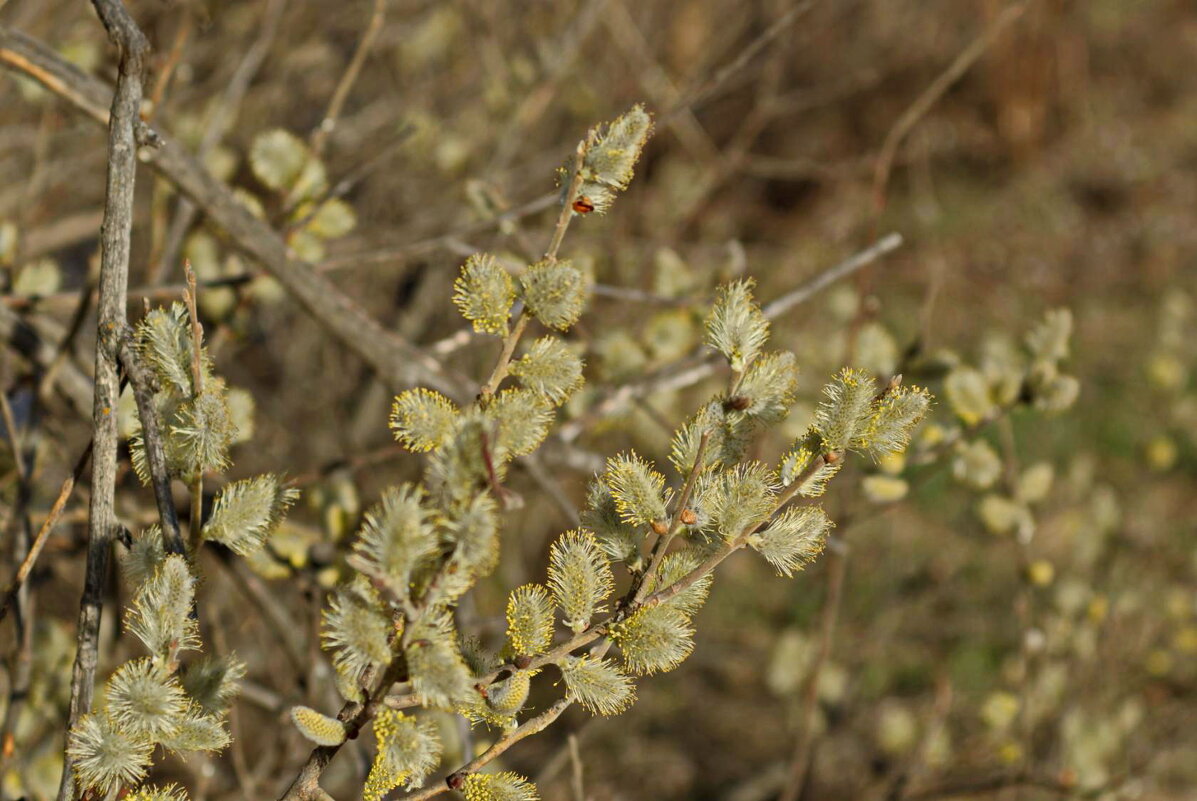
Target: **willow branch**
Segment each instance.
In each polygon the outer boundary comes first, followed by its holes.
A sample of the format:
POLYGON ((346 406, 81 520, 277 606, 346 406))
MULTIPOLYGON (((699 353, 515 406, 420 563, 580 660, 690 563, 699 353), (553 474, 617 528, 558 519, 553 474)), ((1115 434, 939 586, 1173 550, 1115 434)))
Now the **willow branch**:
MULTIPOLYGON (((121 388, 116 353, 127 322, 125 310, 137 157, 137 127, 142 96, 142 74, 149 44, 119 0, 93 0, 93 5, 119 54, 118 78, 108 117, 108 164, 104 212, 101 230, 101 257, 93 412, 93 447, 86 570, 77 629, 77 648, 72 677, 68 727, 73 727, 92 707, 103 590, 108 574, 111 541, 117 526, 114 504, 118 437, 116 408, 121 388)), ((71 758, 65 755, 58 801, 70 801, 75 792, 71 758)), ((7 46, 7 34, 0 41, 7 46)))
MULTIPOLYGON (((571 168, 572 172, 570 183, 562 199, 561 207, 554 230, 544 256, 544 260, 551 263, 556 263, 559 250, 574 214, 573 203, 577 196, 583 181, 582 167, 587 151, 594 137, 593 131, 578 144, 571 168)), ((499 385, 507 375, 512 357, 520 339, 526 328, 529 320, 528 311, 521 309, 511 330, 505 339, 498 361, 481 390, 480 397, 488 398, 496 392, 499 385)))
POLYGON ((386 666, 378 683, 363 704, 351 702, 346 704, 338 715, 338 719, 345 725, 346 739, 343 743, 333 746, 320 746, 313 750, 297 776, 279 801, 321 801, 329 796, 319 787, 319 779, 333 758, 345 743, 355 738, 361 730, 375 715, 379 707, 383 704, 392 685, 402 679, 407 670, 405 657, 400 653, 386 666))
POLYGON ((402 801, 426 801, 460 786, 465 776, 476 772, 497 758, 518 742, 542 731, 556 721, 573 701, 567 696, 560 699, 540 714, 526 721, 491 745, 486 751, 447 777, 443 785, 435 785, 418 792, 403 797, 402 801))
POLYGON ((638 604, 643 600, 652 578, 656 573, 672 541, 683 525, 683 516, 688 510, 688 504, 705 462, 705 454, 713 431, 709 429, 702 434, 694 460, 677 501, 670 526, 666 533, 658 538, 653 548, 648 567, 635 583, 629 595, 632 604, 638 604))

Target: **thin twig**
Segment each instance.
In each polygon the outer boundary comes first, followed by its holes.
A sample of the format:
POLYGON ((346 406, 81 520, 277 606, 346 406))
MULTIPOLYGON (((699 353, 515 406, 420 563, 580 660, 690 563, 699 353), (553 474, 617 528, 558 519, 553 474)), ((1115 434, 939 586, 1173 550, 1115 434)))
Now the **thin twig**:
POLYGON ((19 480, 25 482, 28 476, 21 446, 21 441, 7 392, 0 391, 0 411, 13 454, 15 466, 19 480))
POLYGON ((893 781, 884 796, 885 801, 904 801, 908 789, 912 783, 917 781, 923 772, 934 745, 940 736, 944 733, 953 698, 953 690, 949 678, 944 674, 937 679, 935 696, 930 719, 924 730, 919 744, 893 781))
MULTIPOLYGON (((550 263, 556 263, 559 250, 574 214, 573 203, 577 196, 583 181, 583 163, 587 152, 594 138, 593 131, 577 145, 573 162, 571 181, 563 198, 557 221, 543 259, 550 263)), ((495 393, 499 385, 507 375, 511 359, 531 317, 526 309, 521 309, 505 340, 498 360, 492 372, 479 393, 480 398, 487 399, 495 393)))
POLYGON ((348 95, 360 72, 378 34, 382 27, 385 14, 386 0, 374 0, 371 17, 347 68, 337 84, 326 111, 319 125, 313 132, 310 140, 311 150, 317 158, 321 157, 325 149, 329 137, 335 128, 348 95))
POLYGON ((556 204, 560 197, 560 192, 551 192, 542 195, 512 210, 464 225, 450 233, 393 247, 348 254, 325 259, 319 266, 322 272, 391 263, 449 246, 463 238, 534 215, 556 204))
POLYGON ((486 751, 450 775, 443 784, 434 785, 419 792, 403 796, 401 801, 426 801, 447 792, 459 786, 466 775, 476 772, 497 758, 518 742, 526 738, 542 731, 555 722, 571 703, 569 695, 560 699, 540 714, 526 721, 491 745, 486 751))
MULTIPOLYGON (((93 447, 87 561, 77 632, 77 648, 72 677, 68 729, 92 709, 103 587, 107 579, 111 541, 117 526, 114 505, 118 435, 116 410, 121 386, 116 354, 127 323, 125 310, 138 144, 136 133, 142 96, 142 74, 149 43, 119 0, 93 0, 93 5, 119 54, 118 77, 109 115, 108 166, 104 213, 101 231, 101 258, 93 415, 93 447)), ((64 767, 57 800, 68 801, 75 795, 73 769, 69 755, 64 755, 64 767)))
MULTIPOLYGON (((570 653, 605 636, 615 622, 625 619, 639 609, 654 607, 678 595, 715 570, 726 558, 746 546, 750 538, 766 521, 746 527, 736 538, 676 582, 649 595, 641 601, 628 604, 618 609, 600 623, 595 624, 549 652, 521 665, 517 669, 533 670, 558 662, 570 653)), ((505 735, 481 755, 447 777, 445 786, 437 786, 403 797, 402 801, 425 801, 458 786, 466 775, 480 770, 519 741, 546 728, 554 722, 571 703, 571 697, 567 696, 560 699, 545 711, 505 735)), ((779 512, 796 497, 807 480, 828 463, 843 458, 839 452, 817 456, 779 495, 766 520, 779 512)), ((484 687, 518 666, 504 665, 478 680, 484 687)), ((609 639, 592 647, 592 654, 603 655, 612 646, 609 639)))
POLYGON ((1020 773, 1003 773, 987 776, 950 781, 937 785, 931 786, 906 796, 907 801, 931 801, 935 799, 948 798, 998 792, 1005 789, 1020 787, 1029 787, 1054 793, 1058 795, 1085 798, 1095 798, 1100 797, 1118 785, 1114 783, 1091 790, 1080 790, 1073 784, 1050 777, 1039 775, 1020 773))
MULTIPOLYGON (((304 227, 331 201, 345 196, 364 178, 379 169, 381 165, 393 157, 404 147, 415 132, 414 126, 406 126, 393 136, 387 146, 358 165, 334 184, 330 185, 324 192, 311 200, 304 214, 286 224, 284 233, 288 235, 304 227)), ((327 263, 322 263, 317 269, 327 271, 327 263)))
MULTIPOLYGON (((625 619, 640 608, 651 608, 667 601, 689 588, 713 571, 727 558, 747 545, 750 537, 762 526, 763 522, 747 528, 731 542, 715 552, 702 563, 677 581, 648 595, 638 602, 631 602, 544 654, 534 657, 525 664, 518 666, 513 663, 505 664, 477 678, 476 683, 488 686, 506 672, 516 669, 535 670, 557 662, 574 651, 606 636, 612 624, 625 619)), ((806 481, 829 462, 843 458, 841 453, 819 455, 780 493, 768 518, 776 514, 795 498, 806 481)))
MULTIPOLYGON (((9 676, 8 700, 0 730, 0 773, 4 772, 8 760, 15 751, 15 732, 28 698, 33 672, 34 607, 28 588, 17 582, 11 595, 4 598, 13 600, 16 611, 14 615, 16 650, 8 666, 9 676)), ((35 470, 35 450, 24 447, 7 400, 7 393, 0 392, 0 399, 4 399, 3 410, 15 461, 18 466, 18 481, 12 513, 11 526, 12 557, 27 562, 26 557, 32 552, 35 539, 28 511, 32 493, 32 477, 35 470)), ((35 424, 37 413, 35 396, 29 416, 31 426, 35 424)))
POLYGON ((766 47, 783 33, 814 5, 813 0, 797 4, 776 20, 733 59, 722 67, 708 80, 698 88, 688 93, 682 101, 666 115, 666 119, 687 110, 691 110, 707 101, 732 77, 743 69, 766 47))
MULTIPOLYGON (((345 725, 347 740, 355 738, 361 730, 375 715, 379 706, 383 704, 391 686, 405 676, 407 662, 401 654, 394 657, 384 670, 380 679, 368 695, 365 704, 349 703, 344 706, 337 718, 345 725)), ((280 801, 308 801, 324 799, 329 796, 319 787, 319 778, 343 744, 334 746, 320 746, 313 751, 280 801)))
POLYGON ((261 611, 267 622, 266 628, 279 643, 295 671, 295 676, 303 676, 309 666, 306 646, 303 635, 303 628, 292 618, 283 602, 263 581, 260 576, 247 566, 245 560, 233 557, 232 552, 219 547, 216 552, 219 563, 227 569, 236 584, 261 611))
POLYGON ((175 34, 175 38, 164 62, 157 72, 149 98, 151 113, 156 113, 159 109, 164 98, 168 87, 181 60, 183 51, 192 32, 193 26, 193 18, 191 14, 184 11, 175 34))
POLYGON ((891 232, 878 240, 871 246, 829 269, 818 274, 794 289, 765 305, 762 310, 768 319, 776 319, 806 301, 825 288, 896 250, 903 244, 903 237, 899 233, 891 232))
POLYGON ((584 782, 584 768, 576 734, 570 733, 567 738, 568 742, 570 760, 572 768, 571 775, 571 785, 574 801, 585 801, 584 782))
POLYGON ((713 432, 708 428, 702 435, 691 467, 677 501, 669 528, 665 535, 659 537, 652 550, 648 567, 634 583, 630 596, 632 604, 637 604, 643 601, 645 595, 672 541, 683 525, 690 498, 705 464, 705 454, 713 432))
POLYGON ((39 381, 38 392, 38 399, 47 398, 56 384, 58 377, 74 365, 72 360, 75 342, 84 329, 92 303, 92 292, 96 285, 96 278, 89 276, 88 282, 83 289, 78 292, 73 313, 65 335, 58 343, 56 355, 53 361, 47 368, 39 381))
POLYGON ((846 573, 846 546, 841 538, 837 547, 829 548, 827 589, 822 612, 817 650, 804 684, 799 715, 799 734, 790 763, 789 775, 779 801, 796 801, 805 785, 811 762, 815 737, 814 718, 817 705, 819 685, 823 669, 830 657, 846 573))
POLYGON ((29 550, 0 601, 0 621, 5 617, 9 605, 30 574, 52 530, 60 518, 75 485, 81 477, 84 468, 92 452, 93 445, 90 441, 77 461, 72 473, 64 482, 57 497, 48 514, 34 538, 29 550))
POLYGON ((1025 11, 1029 0, 1024 0, 1005 8, 991 24, 953 60, 946 70, 931 83, 924 90, 898 119, 887 134, 878 155, 874 172, 872 191, 875 210, 878 214, 885 207, 886 191, 893 162, 901 143, 918 122, 990 47, 1004 30, 1019 19, 1025 11))
MULTIPOLYGON (((245 53, 219 100, 212 105, 212 113, 205 123, 203 136, 197 150, 197 156, 201 159, 206 158, 224 138, 232 126, 251 83, 263 64, 276 35, 287 0, 268 0, 258 36, 245 53)), ((150 271, 146 281, 152 285, 169 272, 169 265, 176 263, 185 235, 195 220, 198 209, 189 198, 184 197, 179 200, 174 217, 169 225, 161 255, 150 259, 150 271)))
MULTIPOLYGON (((18 314, 5 303, 0 303, 0 337, 25 358, 43 370, 49 370, 60 356, 55 343, 63 339, 61 329, 51 321, 27 319, 18 314)), ((60 364, 56 385, 75 411, 82 416, 90 418, 93 399, 92 381, 73 361, 67 360, 60 364)))

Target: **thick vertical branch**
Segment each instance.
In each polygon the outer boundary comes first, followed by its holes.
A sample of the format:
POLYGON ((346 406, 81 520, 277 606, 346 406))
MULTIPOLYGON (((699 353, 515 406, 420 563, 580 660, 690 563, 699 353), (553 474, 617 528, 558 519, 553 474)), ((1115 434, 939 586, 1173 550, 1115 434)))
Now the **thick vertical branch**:
MULTIPOLYGON (((114 503, 118 437, 116 411, 120 388, 116 351, 126 324, 126 303, 137 152, 136 132, 142 95, 142 73, 149 44, 119 0, 93 0, 93 5, 119 53, 119 74, 109 116, 108 159, 105 206, 101 231, 101 267, 98 308, 98 332, 95 360, 94 430, 86 571, 77 630, 77 650, 72 677, 69 723, 71 727, 92 708, 103 587, 108 575, 111 540, 116 526, 114 503)), ((73 769, 67 756, 58 796, 59 801, 68 801, 75 796, 73 769)))

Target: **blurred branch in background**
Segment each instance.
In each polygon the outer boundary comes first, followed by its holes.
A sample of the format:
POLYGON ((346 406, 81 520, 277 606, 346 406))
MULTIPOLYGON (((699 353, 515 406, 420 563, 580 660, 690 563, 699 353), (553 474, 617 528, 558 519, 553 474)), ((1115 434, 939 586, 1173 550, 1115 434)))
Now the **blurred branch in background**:
MULTIPOLYGON (((277 281, 337 338, 376 370, 381 378, 393 386, 405 386, 417 378, 454 396, 460 395, 460 384, 435 360, 374 321, 360 307, 315 271, 312 265, 293 259, 278 234, 257 218, 180 145, 141 124, 137 131, 138 141, 150 144, 145 150, 147 162, 179 187, 212 221, 221 226, 240 248, 254 257, 277 281)), ((29 75, 98 122, 105 123, 108 116, 103 105, 104 87, 39 43, 16 32, 0 27, 0 61, 29 75)))

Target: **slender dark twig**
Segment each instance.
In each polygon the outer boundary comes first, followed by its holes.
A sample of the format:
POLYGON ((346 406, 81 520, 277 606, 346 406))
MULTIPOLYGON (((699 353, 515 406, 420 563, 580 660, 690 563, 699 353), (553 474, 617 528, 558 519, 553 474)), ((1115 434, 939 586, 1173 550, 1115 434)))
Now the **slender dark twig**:
MULTIPOLYGON (((15 582, 12 594, 5 597, 5 609, 9 600, 13 601, 16 647, 12 660, 8 665, 9 677, 8 701, 0 728, 0 773, 4 769, 9 758, 15 751, 15 731, 29 693, 32 676, 33 653, 34 609, 28 590, 19 582, 15 582)), ((36 452, 22 436, 6 392, 0 391, 0 408, 12 450, 18 479, 11 519, 10 539, 14 561, 20 558, 23 564, 33 549, 34 537, 28 511, 32 493, 36 452)), ((35 397, 29 417, 31 428, 37 418, 35 397)))
POLYGON ((153 398, 153 380, 149 370, 143 363, 129 335, 120 344, 119 356, 133 391, 138 411, 145 454, 160 519, 164 544, 167 552, 186 555, 187 551, 184 545, 170 487, 170 479, 165 460, 163 439, 153 398))
POLYGON ((335 128, 347 98, 382 27, 385 15, 386 0, 374 0, 370 19, 347 68, 338 83, 331 98, 327 109, 318 127, 313 131, 310 141, 312 151, 318 158, 322 156, 327 145, 328 139, 335 128))
POLYGON ((64 482, 57 498, 52 506, 46 519, 35 536, 29 550, 0 601, 0 620, 4 619, 10 604, 31 572, 51 531, 58 521, 75 486, 81 476, 93 449, 93 445, 90 441, 77 461, 72 473, 64 482))

